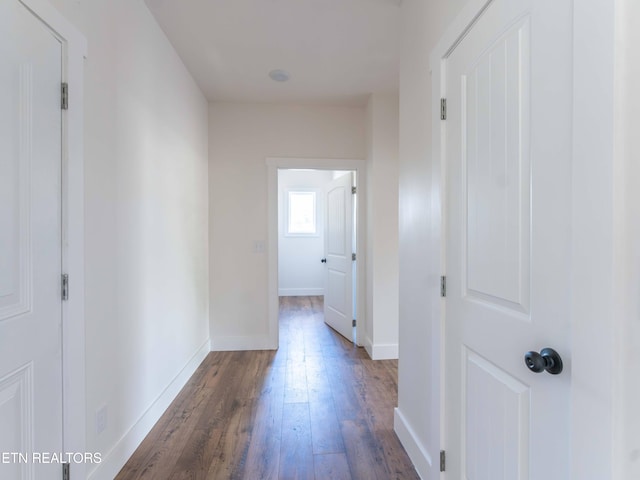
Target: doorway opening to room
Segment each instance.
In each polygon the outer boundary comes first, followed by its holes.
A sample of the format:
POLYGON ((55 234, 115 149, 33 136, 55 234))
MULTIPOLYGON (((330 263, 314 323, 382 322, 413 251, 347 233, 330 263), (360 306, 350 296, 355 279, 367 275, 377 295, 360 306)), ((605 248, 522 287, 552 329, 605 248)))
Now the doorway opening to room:
POLYGON ((350 342, 358 343, 357 326, 358 267, 357 240, 357 173, 351 170, 296 169, 278 169, 277 176, 278 204, 278 228, 277 255, 279 314, 287 316, 295 309, 308 309, 311 315, 322 315, 324 322, 350 342))

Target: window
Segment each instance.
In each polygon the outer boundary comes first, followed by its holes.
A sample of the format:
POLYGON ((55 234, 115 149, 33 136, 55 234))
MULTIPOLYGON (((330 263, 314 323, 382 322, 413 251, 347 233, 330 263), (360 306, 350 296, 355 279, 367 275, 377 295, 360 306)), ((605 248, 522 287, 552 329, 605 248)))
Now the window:
POLYGON ((287 235, 317 235, 316 214, 316 191, 296 191, 290 190, 288 193, 288 212, 287 235))

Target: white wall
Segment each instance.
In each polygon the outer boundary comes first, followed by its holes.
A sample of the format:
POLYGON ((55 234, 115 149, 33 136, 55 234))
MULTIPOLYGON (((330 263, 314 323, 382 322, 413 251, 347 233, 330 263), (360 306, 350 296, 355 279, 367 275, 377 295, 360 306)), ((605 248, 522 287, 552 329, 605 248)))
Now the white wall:
POLYGON ((325 200, 324 189, 333 176, 332 171, 310 171, 280 170, 278 176, 279 205, 278 268, 279 296, 286 296, 324 295, 325 267, 320 260, 324 257, 325 229, 325 200), (286 235, 287 221, 287 196, 290 189, 312 190, 316 192, 316 234, 312 236, 292 236, 286 235))
POLYGON ((256 104, 211 103, 209 111, 210 127, 209 133, 210 237, 210 269, 211 273, 210 294, 210 324, 213 350, 269 348, 269 334, 267 287, 267 251, 255 253, 255 242, 267 242, 267 157, 328 158, 365 159, 365 108, 256 104))
POLYGON ((640 249, 640 163, 640 139, 637 134, 640 129, 640 92, 637 87, 637 82, 640 77, 640 57, 637 52, 637 47, 640 43, 640 32, 637 27, 640 17, 640 3, 635 0, 624 0, 618 3, 619 8, 616 19, 618 32, 616 40, 617 44, 616 99, 617 112, 615 120, 617 163, 615 174, 617 181, 614 210, 617 214, 614 225, 619 236, 615 245, 617 286, 614 303, 616 307, 613 317, 619 319, 619 329, 616 341, 617 360, 616 365, 618 386, 616 390, 616 445, 613 462, 617 467, 615 479, 640 479, 640 417, 637 410, 640 403, 640 383, 637 378, 640 367, 640 249))
POLYGON ((87 451, 102 452, 106 459, 90 478, 112 479, 208 350, 208 300, 207 103, 142 0, 50 0, 87 37, 89 54, 85 69, 85 175, 86 409, 87 451), (96 434, 95 411, 105 405, 109 411, 106 431, 96 434))
POLYGON ((398 173, 399 169, 398 154, 399 112, 398 96, 394 94, 372 94, 369 99, 367 107, 367 171, 368 191, 375 193, 367 197, 367 237, 369 241, 367 251, 367 305, 365 347, 372 359, 387 359, 398 358, 399 289, 398 270, 398 173))
POLYGON ((432 362, 432 355, 439 355, 439 337, 432 332, 436 321, 432 311, 439 298, 440 263, 438 238, 432 237, 431 222, 439 222, 438 191, 432 188, 432 103, 431 99, 432 85, 429 67, 429 57, 439 38, 465 4, 467 0, 402 0, 402 32, 400 79, 400 100, 399 245, 399 304, 400 318, 399 341, 399 394, 396 418, 396 428, 407 450, 423 478, 439 478, 440 427, 439 422, 440 394, 440 376, 436 362, 432 362))

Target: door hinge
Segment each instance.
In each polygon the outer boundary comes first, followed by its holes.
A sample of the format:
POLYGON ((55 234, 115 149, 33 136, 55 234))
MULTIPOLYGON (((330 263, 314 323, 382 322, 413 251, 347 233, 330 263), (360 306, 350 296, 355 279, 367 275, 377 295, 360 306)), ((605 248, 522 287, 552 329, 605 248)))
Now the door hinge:
POLYGON ((65 301, 69 299, 69 275, 67 274, 62 274, 62 285, 61 292, 62 300, 65 301))
POLYGON ((440 116, 441 120, 446 120, 447 118, 447 105, 446 98, 441 98, 440 105, 440 116))
POLYGON ((68 110, 69 93, 68 90, 68 83, 64 82, 66 83, 62 83, 61 88, 61 108, 64 110, 68 110))
POLYGON ((70 480, 70 463, 63 463, 62 466, 62 479, 65 480, 70 480))
POLYGON ((352 322, 352 327, 356 327, 357 321, 356 323, 356 319, 353 319, 352 322))
POLYGON ((352 261, 356 261, 356 253, 352 253, 352 261))
POLYGON ((356 186, 352 186, 352 194, 356 194, 357 192, 357 188, 356 186))
POLYGON ((440 293, 441 297, 446 297, 447 289, 446 280, 446 276, 441 276, 440 283, 440 293))
POLYGON ((441 450, 440 453, 440 472, 445 472, 446 468, 446 454, 444 450, 441 450))

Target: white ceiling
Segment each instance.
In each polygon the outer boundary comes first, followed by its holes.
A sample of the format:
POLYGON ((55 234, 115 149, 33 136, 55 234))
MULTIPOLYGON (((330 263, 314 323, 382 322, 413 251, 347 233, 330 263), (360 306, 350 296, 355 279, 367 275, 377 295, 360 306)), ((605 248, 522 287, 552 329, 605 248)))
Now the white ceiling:
POLYGON ((147 5, 209 100, 214 101, 271 102, 295 102, 352 105, 364 105, 368 94, 374 92, 395 92, 398 88, 400 21, 400 0, 146 0, 147 5), (279 83, 269 79, 268 72, 274 69, 284 69, 292 76, 288 82, 279 83))

